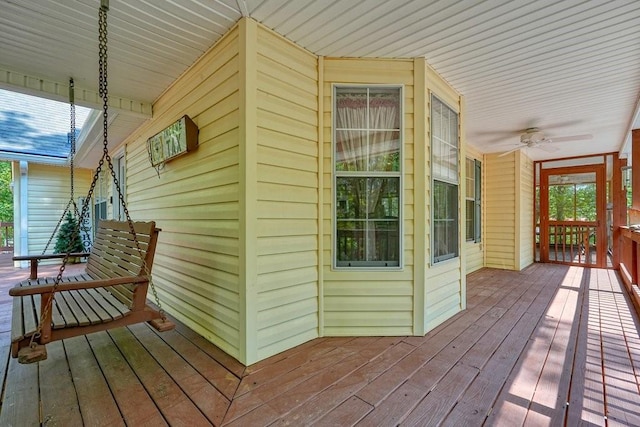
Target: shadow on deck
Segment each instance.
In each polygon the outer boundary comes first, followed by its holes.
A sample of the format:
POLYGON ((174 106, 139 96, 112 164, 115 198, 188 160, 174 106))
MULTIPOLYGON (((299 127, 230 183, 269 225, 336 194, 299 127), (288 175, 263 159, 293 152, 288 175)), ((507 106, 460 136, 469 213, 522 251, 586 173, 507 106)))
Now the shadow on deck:
POLYGON ((176 330, 159 334, 145 324, 74 338, 48 345, 49 359, 36 365, 21 365, 9 357, 11 302, 6 292, 14 282, 29 275, 27 271, 0 266, 0 373, 3 379, 0 425, 227 425, 250 426, 277 425, 449 425, 453 426, 506 425, 605 425, 605 415, 610 423, 640 426, 640 343, 638 321, 614 271, 555 265, 536 264, 520 272, 485 269, 468 276, 468 308, 423 337, 382 337, 319 338, 246 368, 179 323, 176 330))

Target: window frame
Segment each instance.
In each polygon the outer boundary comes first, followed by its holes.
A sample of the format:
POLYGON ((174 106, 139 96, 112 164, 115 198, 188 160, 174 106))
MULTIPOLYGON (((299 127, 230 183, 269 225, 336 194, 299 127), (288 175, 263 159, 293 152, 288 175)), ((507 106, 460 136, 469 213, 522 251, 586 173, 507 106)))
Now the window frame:
MULTIPOLYGON (((114 168, 121 192, 126 204, 126 162, 125 153, 122 151, 113 156, 113 160, 114 168)), ((124 208, 119 200, 118 189, 116 186, 115 181, 111 180, 111 196, 110 198, 112 206, 112 218, 119 221, 123 221, 126 220, 126 216, 124 212, 124 208)))
POLYGON ((482 176, 482 162, 479 160, 472 157, 466 157, 465 162, 465 168, 467 191, 470 183, 472 185, 474 190, 473 197, 470 197, 465 191, 465 206, 466 210, 465 227, 465 238, 467 242, 477 243, 481 242, 481 196, 482 190, 481 186, 482 176), (472 202, 472 210, 473 214, 472 223, 472 236, 469 236, 467 232, 467 226, 469 211, 468 202, 472 202), (471 166, 471 177, 469 177, 469 169, 471 166), (472 162, 472 164, 468 166, 468 162, 472 162))
POLYGON ((475 159, 475 187, 476 185, 475 194, 475 209, 474 222, 475 243, 478 243, 482 241, 482 163, 479 159, 475 159))
POLYGON ((340 271, 361 271, 365 270, 386 271, 398 271, 404 269, 404 234, 403 230, 404 200, 404 85, 400 84, 343 84, 333 83, 332 88, 331 110, 332 120, 332 149, 331 153, 332 173, 332 269, 340 271), (337 119, 336 108, 337 92, 341 89, 354 89, 358 90, 367 89, 397 89, 399 93, 399 148, 398 171, 338 171, 336 167, 337 163, 337 119), (347 177, 370 178, 398 178, 398 261, 397 265, 388 265, 390 261, 362 261, 340 262, 338 258, 338 179, 347 177), (352 265, 343 265, 348 262, 352 265))
MULTIPOLYGON (((432 92, 430 98, 429 119, 430 117, 430 150, 431 180, 431 225, 430 229, 431 235, 431 261, 433 265, 439 264, 446 261, 455 259, 460 257, 461 245, 461 234, 460 225, 461 221, 460 212, 460 203, 461 199, 460 188, 461 165, 460 146, 460 114, 458 110, 452 107, 432 92), (434 160, 435 155, 434 116, 434 107, 435 101, 439 102, 442 106, 454 114, 456 119, 455 134, 455 147, 450 143, 452 141, 445 141, 445 146, 454 147, 455 149, 455 159, 456 171, 454 178, 439 176, 435 173, 434 160), (455 246, 452 251, 444 255, 436 256, 436 222, 445 221, 449 219, 436 219, 435 205, 436 187, 440 183, 447 185, 455 186, 457 195, 456 199, 455 209, 451 218, 455 221, 453 242, 455 246)), ((449 124, 449 130, 451 130, 451 124, 449 124)))
POLYGON ((108 191, 110 175, 107 173, 109 169, 101 169, 100 173, 98 174, 97 181, 94 191, 93 198, 93 211, 94 215, 93 224, 93 231, 97 230, 99 221, 108 219, 108 206, 109 196, 108 191))

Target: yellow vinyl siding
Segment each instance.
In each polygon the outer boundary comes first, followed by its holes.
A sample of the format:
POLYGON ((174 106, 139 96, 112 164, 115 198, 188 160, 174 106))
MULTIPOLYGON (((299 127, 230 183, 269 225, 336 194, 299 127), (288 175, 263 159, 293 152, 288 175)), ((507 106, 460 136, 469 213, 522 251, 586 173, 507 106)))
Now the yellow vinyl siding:
POLYGON ((414 60, 391 60, 340 58, 323 58, 323 135, 323 197, 322 230, 323 240, 322 266, 323 270, 324 336, 368 335, 402 335, 413 334, 413 290, 414 286, 413 227, 414 211, 413 207, 414 175, 414 116, 414 60), (404 102, 403 107, 403 190, 403 267, 402 271, 349 271, 332 269, 333 251, 332 233, 333 227, 333 172, 332 87, 334 83, 360 85, 403 85, 404 102))
POLYGON ((427 97, 431 90, 456 107, 462 100, 421 58, 388 60, 368 59, 320 58, 291 43, 250 19, 244 18, 154 103, 154 116, 126 141, 128 205, 134 219, 156 220, 162 229, 154 265, 154 277, 162 303, 168 312, 247 365, 319 336, 370 335, 420 335, 463 307, 464 285, 460 258, 429 269, 430 245, 429 238, 428 111, 427 97), (332 87, 332 83, 403 86, 402 268, 395 270, 333 270, 333 206, 332 87), (168 162, 158 176, 148 161, 145 141, 187 113, 199 128, 198 149, 168 162))
POLYGON ((423 334, 432 329, 465 307, 465 280, 462 266, 465 248, 464 227, 464 157, 465 147, 462 111, 462 101, 459 94, 430 67, 426 67, 426 76, 427 104, 426 110, 427 134, 426 170, 427 180, 425 189, 426 213, 426 237, 427 241, 425 265, 424 314, 423 334), (431 209, 432 197, 431 188, 432 184, 431 167, 431 132, 430 125, 431 95, 435 96, 460 115, 459 120, 460 155, 458 161, 458 228, 459 256, 452 259, 432 264, 432 247, 431 243, 432 219, 431 209))
POLYGON ((234 27, 156 101, 153 106, 154 118, 138 129, 126 143, 127 177, 127 200, 131 216, 137 220, 155 220, 161 229, 154 265, 154 280, 163 306, 167 311, 234 357, 241 358, 240 332, 241 328, 239 245, 240 224, 239 205, 239 89, 238 28, 234 27), (194 151, 167 163, 158 175, 149 163, 146 147, 146 140, 184 115, 189 115, 199 128, 199 147, 194 151))
POLYGON ((515 178, 519 180, 518 196, 520 201, 518 210, 519 222, 517 228, 519 235, 519 243, 518 247, 519 261, 517 266, 519 271, 534 262, 533 243, 533 218, 534 212, 533 199, 534 195, 533 182, 533 162, 521 149, 520 151, 518 166, 518 172, 515 178))
POLYGON ((485 178, 485 236, 486 267, 520 270, 533 262, 533 164, 523 151, 517 151, 508 155, 500 157, 497 153, 485 156, 484 172, 485 178))
POLYGON ((466 257, 465 261, 466 269, 465 273, 468 274, 477 270, 484 266, 484 234, 483 236, 485 218, 484 211, 484 197, 485 193, 484 172, 484 167, 483 156, 474 148, 467 145, 466 147, 466 157, 481 161, 482 162, 481 175, 481 212, 481 235, 482 237, 480 242, 468 241, 464 242, 464 248, 466 257))
POLYGON ((485 155, 485 204, 486 208, 485 233, 486 266, 494 268, 515 269, 516 265, 515 243, 516 239, 516 179, 516 158, 517 152, 500 157, 496 154, 485 155))
POLYGON ((318 131, 317 96, 318 90, 317 57, 305 51, 262 27, 258 27, 257 36, 257 195, 256 212, 257 254, 256 360, 262 359, 318 336, 318 154, 317 137, 318 131))
MULTIPOLYGON (((31 163, 28 166, 28 186, 27 190, 28 210, 28 254, 41 254, 52 235, 70 199, 70 170, 68 166, 54 166, 31 163)), ((75 200, 78 205, 78 210, 82 209, 78 199, 86 197, 92 177, 92 172, 87 169, 75 169, 74 174, 75 181, 74 186, 75 200)), ((56 240, 55 235, 48 248, 47 253, 53 253, 56 240)), ((55 263, 59 261, 42 261, 43 264, 50 263, 55 263)))

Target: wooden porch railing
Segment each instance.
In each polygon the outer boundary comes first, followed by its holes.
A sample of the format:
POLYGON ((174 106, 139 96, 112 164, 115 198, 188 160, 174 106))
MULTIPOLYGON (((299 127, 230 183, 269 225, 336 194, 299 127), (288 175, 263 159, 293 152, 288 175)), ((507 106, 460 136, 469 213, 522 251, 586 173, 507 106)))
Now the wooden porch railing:
POLYGON ((0 252, 6 252, 13 251, 14 243, 14 224, 11 222, 0 222, 0 252))
POLYGON ((347 262, 348 260, 365 261, 367 258, 366 252, 370 251, 375 259, 392 260, 398 252, 398 235, 397 222, 393 222, 389 223, 382 221, 378 224, 378 228, 374 230, 364 228, 349 230, 339 230, 337 236, 339 260, 347 262), (368 243, 371 247, 366 247, 368 243))
POLYGON ((595 251, 597 223, 586 223, 583 221, 549 221, 548 231, 549 241, 549 245, 548 249, 549 253, 548 260, 565 263, 584 264, 591 264, 595 262, 595 251))
POLYGON ((620 246, 621 250, 620 266, 619 270, 628 293, 638 314, 640 315, 640 289, 638 282, 640 275, 640 259, 639 261, 640 252, 638 247, 640 244, 640 229, 633 229, 624 225, 621 229, 622 242, 620 246))

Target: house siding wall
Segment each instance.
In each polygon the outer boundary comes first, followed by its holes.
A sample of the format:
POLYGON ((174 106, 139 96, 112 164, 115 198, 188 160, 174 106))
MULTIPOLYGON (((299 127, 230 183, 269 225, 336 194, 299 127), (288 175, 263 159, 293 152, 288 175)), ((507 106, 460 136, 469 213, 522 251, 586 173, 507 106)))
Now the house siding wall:
POLYGON ((156 220, 161 231, 153 273, 163 306, 178 319, 247 365, 319 336, 386 335, 421 335, 464 307, 463 256, 430 268, 430 180, 428 158, 428 96, 433 92, 459 112, 463 103, 459 95, 420 58, 399 60, 319 58, 294 45, 250 19, 243 19, 154 103, 154 117, 126 141, 128 207, 136 219, 156 220), (404 98, 403 158, 402 269, 393 270, 341 270, 333 268, 332 84, 402 85, 404 98), (168 162, 158 176, 148 162, 146 140, 185 114, 189 115, 200 129, 198 150, 168 162))
POLYGON ((318 165, 318 58, 259 25, 257 31, 257 154, 257 207, 256 211, 257 263, 256 321, 257 335, 256 361, 262 359, 318 336, 318 262, 318 194, 319 188, 318 165))
MULTIPOLYGON (((28 210, 28 254, 41 254, 57 225, 70 199, 70 172, 69 167, 47 165, 31 163, 28 166, 28 186, 27 190, 28 210)), ((93 173, 87 169, 74 169, 74 192, 76 203, 79 203, 78 198, 87 196, 93 173)), ((48 248, 47 253, 52 253, 57 239, 54 237, 48 248)), ((58 260, 42 260, 42 264, 58 263, 58 260)), ((82 209, 82 205, 78 204, 78 210, 82 209)))
POLYGON ((154 118, 141 127, 126 141, 127 181, 127 199, 131 216, 137 220, 155 220, 161 229, 154 264, 154 281, 164 308, 179 320, 217 345, 230 355, 241 359, 241 324, 239 231, 241 227, 239 213, 240 187, 239 162, 239 30, 235 26, 154 103, 154 118), (188 115, 199 128, 199 145, 196 150, 167 163, 158 175, 149 162, 146 147, 146 140, 179 119, 184 114, 188 115))
POLYGON ((515 178, 519 180, 518 196, 520 200, 517 211, 519 216, 519 223, 516 229, 519 234, 519 242, 517 246, 517 252, 519 255, 518 270, 523 269, 534 262, 533 241, 534 201, 533 175, 534 171, 533 162, 521 149, 518 158, 518 171, 515 178))
POLYGON ((323 283, 322 300, 324 305, 322 329, 325 336, 376 335, 402 335, 413 334, 414 259, 413 255, 414 235, 414 60, 349 59, 323 58, 323 131, 323 167, 322 198, 324 202, 322 216, 323 249, 322 253, 323 283), (401 271, 359 270, 337 270, 332 268, 333 250, 333 207, 332 87, 333 83, 376 85, 403 85, 404 100, 403 159, 403 244, 403 267, 401 271))
POLYGON ((484 237, 483 233, 484 229, 485 217, 484 211, 485 177, 483 156, 476 150, 472 147, 466 145, 466 157, 481 161, 482 163, 481 176, 481 242, 467 241, 464 243, 466 259, 465 258, 466 274, 471 273, 479 269, 484 267, 484 237))
POLYGON ((485 185, 486 219, 485 224, 486 228, 485 237, 486 267, 510 269, 516 269, 516 219, 517 211, 516 200, 520 197, 516 193, 516 185, 517 181, 516 172, 516 152, 500 157, 496 154, 485 155, 485 185))
POLYGON ((426 229, 426 239, 429 244, 427 248, 424 297, 425 303, 424 332, 429 331, 465 307, 466 283, 462 268, 465 256, 464 219, 464 191, 465 187, 464 156, 465 145, 462 113, 463 103, 458 93, 432 69, 428 66, 426 73, 427 91, 445 103, 460 115, 459 126, 459 133, 461 153, 458 163, 459 177, 458 175, 459 191, 458 210, 459 226, 458 231, 460 256, 452 259, 433 264, 432 259, 432 221, 431 202, 432 198, 431 151, 431 137, 430 122, 431 96, 427 97, 427 132, 428 150, 426 155, 427 169, 426 199, 427 207, 426 219, 428 225, 426 229))

